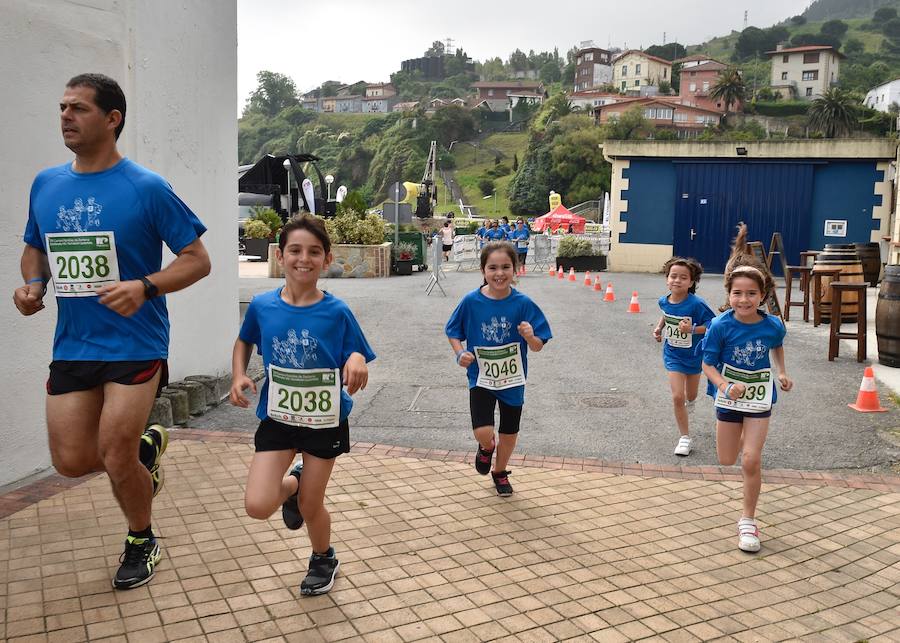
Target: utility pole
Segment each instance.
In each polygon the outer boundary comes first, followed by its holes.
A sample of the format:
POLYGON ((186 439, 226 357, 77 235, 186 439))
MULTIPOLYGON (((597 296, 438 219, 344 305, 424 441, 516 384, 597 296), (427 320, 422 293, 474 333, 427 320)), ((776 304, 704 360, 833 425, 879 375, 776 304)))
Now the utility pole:
POLYGON ((743 29, 746 29, 748 26, 748 10, 745 10, 744 13, 743 25, 743 29))
POLYGON ((454 40, 449 37, 445 39, 445 49, 444 51, 445 55, 454 55, 455 53, 453 45, 454 40))

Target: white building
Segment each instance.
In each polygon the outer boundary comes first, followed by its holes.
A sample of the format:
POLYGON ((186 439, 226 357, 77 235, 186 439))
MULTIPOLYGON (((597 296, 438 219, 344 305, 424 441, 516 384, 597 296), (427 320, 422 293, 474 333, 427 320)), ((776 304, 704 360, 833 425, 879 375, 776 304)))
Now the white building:
POLYGON ((884 112, 888 112, 890 105, 896 103, 900 106, 900 78, 884 83, 869 90, 865 98, 864 103, 867 107, 884 112))
MULTIPOLYGON (((220 375, 230 372, 230 356, 239 321, 236 245, 237 194, 234 171, 237 165, 236 0, 211 3, 168 0, 111 0, 36 2, 28 0, 6 0, 0 27, 0 73, 7 93, 0 133, 6 153, 0 159, 0 221, 7 232, 0 240, 0 291, 8 298, 0 313, 7 340, 3 342, 6 369, 0 428, 0 486, 50 467, 45 424, 45 383, 51 355, 56 308, 52 290, 45 299, 46 309, 31 317, 22 317, 9 300, 22 281, 19 267, 31 182, 38 170, 72 160, 72 153, 63 146, 57 107, 67 81, 78 73, 99 71, 119 81, 129 103, 119 149, 127 157, 163 175, 209 229, 203 239, 212 260, 212 274, 189 290, 166 297, 172 325, 169 361, 172 381, 190 374, 220 375)), ((166 250, 164 264, 173 258, 166 250)))
POLYGON ((788 48, 783 48, 779 45, 777 49, 766 53, 770 57, 772 65, 771 76, 771 89, 786 99, 812 100, 819 97, 830 87, 838 82, 840 62, 845 56, 831 46, 812 45, 788 48))

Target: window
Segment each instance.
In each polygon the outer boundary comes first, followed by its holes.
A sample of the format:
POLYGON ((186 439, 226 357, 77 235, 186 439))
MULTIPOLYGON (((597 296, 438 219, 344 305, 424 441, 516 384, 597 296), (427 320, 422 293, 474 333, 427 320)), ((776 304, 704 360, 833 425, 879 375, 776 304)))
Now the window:
POLYGON ((690 72, 690 76, 692 77, 696 76, 696 72, 692 72, 694 71, 690 72))
POLYGON ((704 81, 703 84, 703 90, 704 92, 708 92, 709 90, 709 81, 704 81))
POLYGON ((803 64, 814 64, 819 62, 819 58, 820 54, 817 52, 813 53, 805 53, 803 56, 803 64))
POLYGON ((506 96, 510 96, 512 92, 512 91, 508 89, 507 91, 506 89, 506 96))
POLYGON ((807 87, 806 90, 805 94, 807 97, 811 97, 812 95, 813 88, 811 87, 807 87))
POLYGON ((784 63, 788 63, 789 61, 789 56, 790 55, 787 54, 783 55, 782 62, 784 63))
POLYGON ((581 65, 582 61, 582 57, 579 56, 577 59, 576 63, 577 65, 581 65))
POLYGON ((591 52, 585 54, 584 59, 586 61, 592 61, 593 59, 593 53, 591 52))
POLYGON ((674 121, 677 122, 687 122, 688 120, 688 116, 686 113, 682 112, 675 112, 674 117, 674 121))
POLYGON ((788 71, 787 73, 786 71, 781 73, 781 80, 787 80, 788 78, 788 71))
POLYGON ((641 80, 637 79, 635 80, 634 81, 634 86, 636 87, 640 86, 640 81, 641 80))
POLYGON ((627 76, 628 74, 628 69, 627 65, 623 65, 622 68, 621 75, 623 76, 627 76))
POLYGON ((627 82, 623 80, 622 82, 621 80, 621 90, 626 90, 627 82))
POLYGON ((696 83, 691 82, 689 86, 689 91, 691 92, 695 92, 696 90, 696 83))
POLYGON ((663 68, 663 78, 666 79, 667 77, 667 73, 668 69, 667 68, 663 68))
POLYGON ((635 67, 635 75, 640 75, 641 71, 641 66, 640 64, 636 64, 635 67))
POLYGON ((488 89, 487 94, 490 97, 494 96, 494 89, 488 89))
POLYGON ((802 81, 813 81, 818 80, 818 70, 814 70, 810 71, 802 71, 802 81))

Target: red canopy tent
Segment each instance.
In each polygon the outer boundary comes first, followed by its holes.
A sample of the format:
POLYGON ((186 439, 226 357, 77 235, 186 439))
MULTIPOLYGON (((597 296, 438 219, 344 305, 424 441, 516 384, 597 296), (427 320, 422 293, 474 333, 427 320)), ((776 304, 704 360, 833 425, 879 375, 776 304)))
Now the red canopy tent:
POLYGON ((585 230, 586 218, 573 214, 561 204, 551 211, 535 219, 531 227, 537 231, 543 231, 547 226, 554 232, 560 227, 567 232, 571 224, 574 233, 583 234, 585 230))

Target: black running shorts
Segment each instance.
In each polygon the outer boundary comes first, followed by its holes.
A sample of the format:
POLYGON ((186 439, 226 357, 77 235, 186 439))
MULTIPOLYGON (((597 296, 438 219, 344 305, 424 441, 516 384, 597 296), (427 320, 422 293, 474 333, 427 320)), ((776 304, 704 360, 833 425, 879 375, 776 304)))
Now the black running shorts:
POLYGON ((469 388, 470 411, 473 430, 485 426, 494 426, 494 408, 499 403, 500 413, 499 434, 515 434, 519 433, 521 416, 523 407, 508 405, 501 401, 489 390, 479 387, 469 388))
POLYGON ((127 385, 138 385, 148 382, 160 371, 161 375, 156 393, 157 398, 161 391, 168 383, 168 373, 167 360, 163 359, 145 361, 65 361, 55 360, 50 364, 46 390, 49 395, 59 395, 73 392, 90 390, 109 382, 127 385))
POLYGON ((749 413, 726 409, 717 408, 716 409, 716 416, 717 420, 725 422, 742 424, 745 418, 767 418, 771 416, 771 409, 767 411, 759 413, 749 413))
POLYGON ((255 448, 256 452, 267 451, 292 450, 299 452, 304 452, 323 459, 331 459, 350 451, 349 432, 349 425, 347 420, 342 421, 338 427, 318 429, 291 426, 269 418, 261 421, 255 435, 255 448))

